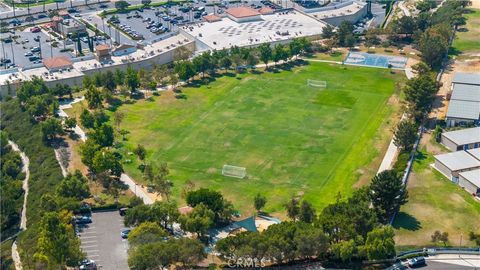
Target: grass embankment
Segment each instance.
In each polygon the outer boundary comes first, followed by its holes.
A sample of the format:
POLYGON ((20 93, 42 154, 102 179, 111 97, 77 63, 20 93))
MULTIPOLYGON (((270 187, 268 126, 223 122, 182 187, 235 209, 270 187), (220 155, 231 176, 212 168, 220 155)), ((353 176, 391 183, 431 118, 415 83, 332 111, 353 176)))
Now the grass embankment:
POLYGON ((417 155, 413 168, 413 172, 410 177, 408 186, 409 198, 409 202, 401 208, 394 225, 396 232, 396 243, 400 246, 413 246, 417 247, 434 246, 435 244, 431 242, 431 236, 436 230, 449 233, 449 244, 455 246, 459 246, 462 237, 462 246, 473 245, 468 238, 469 231, 475 231, 479 233, 480 202, 476 201, 470 194, 457 185, 453 183, 440 173, 430 166, 434 161, 433 155, 429 154, 423 147, 417 155))
POLYGON ((459 28, 456 34, 450 53, 455 55, 462 54, 466 55, 471 56, 470 54, 480 52, 480 43, 479 39, 480 33, 480 9, 469 9, 469 13, 465 14, 467 21, 465 26, 459 28))
POLYGON ((224 76, 207 85, 181 89, 188 99, 176 100, 171 92, 165 92, 151 100, 139 100, 131 104, 123 105, 117 109, 127 114, 121 126, 131 132, 123 148, 124 159, 130 159, 134 162, 124 164, 126 171, 138 181, 143 181, 135 156, 127 154, 140 143, 148 149, 147 161, 157 163, 168 162, 174 187, 173 194, 177 200, 186 181, 191 180, 197 185, 220 190, 243 212, 252 211, 252 198, 257 193, 265 194, 268 199, 266 211, 278 212, 283 210, 283 204, 291 195, 302 195, 320 209, 335 200, 338 193, 349 195, 360 176, 373 175, 377 170, 364 170, 379 154, 378 143, 388 144, 388 140, 379 129, 391 119, 394 109, 386 103, 394 92, 395 84, 404 76, 391 74, 389 70, 342 66, 322 63, 311 63, 310 65, 276 73, 250 74, 224 76), (248 179, 241 180, 222 176, 221 169, 224 164, 247 167, 248 179), (306 86, 308 79, 327 80, 328 86, 326 90, 306 86))
POLYGON ((43 143, 41 129, 40 125, 36 125, 31 122, 30 117, 27 113, 21 110, 17 100, 14 99, 7 102, 1 102, 1 109, 2 113, 1 118, 2 128, 6 130, 12 140, 19 145, 21 149, 29 157, 30 163, 29 195, 27 201, 27 230, 23 232, 19 235, 19 246, 22 252, 22 260, 29 266, 29 259, 32 259, 38 235, 38 224, 40 220, 42 212, 40 205, 40 199, 43 194, 54 194, 56 185, 60 182, 63 177, 58 163, 54 154, 53 148, 47 146, 43 143))

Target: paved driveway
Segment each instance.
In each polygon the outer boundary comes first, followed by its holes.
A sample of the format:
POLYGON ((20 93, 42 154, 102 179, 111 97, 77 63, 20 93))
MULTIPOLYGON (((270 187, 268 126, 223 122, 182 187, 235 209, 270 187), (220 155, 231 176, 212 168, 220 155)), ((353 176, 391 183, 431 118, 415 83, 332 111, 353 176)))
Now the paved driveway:
POLYGON ((111 212, 98 212, 92 214, 92 223, 80 229, 79 235, 81 240, 81 249, 87 254, 87 258, 97 262, 98 269, 107 270, 128 270, 127 256, 128 244, 127 240, 122 239, 120 235, 121 231, 125 229, 123 222, 123 218, 119 215, 118 211, 113 211, 111 212))

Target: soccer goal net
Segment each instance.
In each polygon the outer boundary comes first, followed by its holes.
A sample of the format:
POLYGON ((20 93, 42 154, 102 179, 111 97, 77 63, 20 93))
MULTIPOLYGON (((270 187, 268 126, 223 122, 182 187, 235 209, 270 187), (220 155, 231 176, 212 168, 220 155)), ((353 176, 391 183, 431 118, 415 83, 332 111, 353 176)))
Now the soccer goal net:
POLYGON ((307 79, 307 85, 310 86, 314 87, 325 88, 327 87, 327 83, 326 81, 322 81, 316 80, 307 79))
POLYGON ((242 178, 241 179, 246 177, 246 168, 242 167, 235 166, 229 165, 224 165, 222 169, 222 174, 225 176, 238 178, 242 178))

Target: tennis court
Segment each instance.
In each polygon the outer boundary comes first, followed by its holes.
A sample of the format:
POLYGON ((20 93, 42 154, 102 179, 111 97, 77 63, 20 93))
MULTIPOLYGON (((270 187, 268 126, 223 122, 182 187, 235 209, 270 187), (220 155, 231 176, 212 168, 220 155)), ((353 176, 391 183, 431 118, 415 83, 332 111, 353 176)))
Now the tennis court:
POLYGON ((345 64, 376 67, 387 68, 389 67, 397 69, 404 69, 408 58, 397 56, 389 56, 383 55, 373 54, 358 52, 349 52, 349 53, 344 63, 345 64))

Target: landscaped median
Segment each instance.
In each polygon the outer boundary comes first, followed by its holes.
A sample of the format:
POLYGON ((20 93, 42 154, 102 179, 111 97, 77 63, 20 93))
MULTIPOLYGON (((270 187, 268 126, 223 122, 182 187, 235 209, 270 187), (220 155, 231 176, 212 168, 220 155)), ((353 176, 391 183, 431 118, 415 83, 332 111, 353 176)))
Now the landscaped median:
POLYGON ((111 15, 119 13, 126 13, 144 8, 150 8, 159 7, 167 5, 167 6, 172 5, 176 5, 186 3, 190 1, 184 0, 171 0, 173 1, 168 1, 154 2, 148 5, 138 4, 140 5, 129 5, 128 7, 121 9, 117 8, 106 10, 105 10, 98 15, 103 18, 107 15, 111 15))

